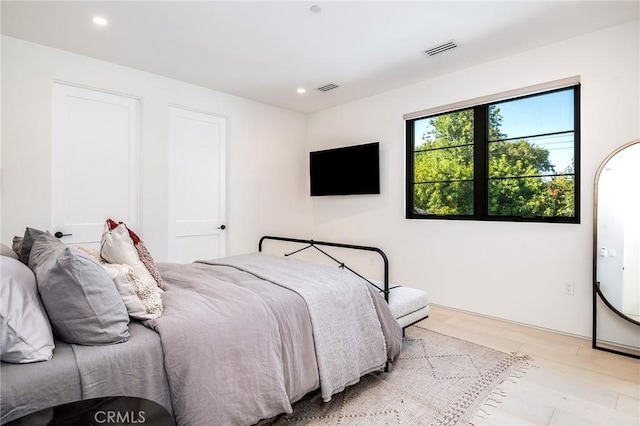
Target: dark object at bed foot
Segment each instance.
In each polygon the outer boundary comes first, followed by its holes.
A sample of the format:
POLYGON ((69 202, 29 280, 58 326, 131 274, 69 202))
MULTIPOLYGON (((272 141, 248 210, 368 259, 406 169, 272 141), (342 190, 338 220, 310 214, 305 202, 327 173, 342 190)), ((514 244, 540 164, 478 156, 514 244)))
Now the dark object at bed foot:
POLYGON ((10 422, 6 426, 88 426, 103 424, 113 426, 148 425, 159 426, 174 426, 174 419, 165 408, 155 402, 141 398, 118 396, 91 399, 65 404, 35 412, 10 422))

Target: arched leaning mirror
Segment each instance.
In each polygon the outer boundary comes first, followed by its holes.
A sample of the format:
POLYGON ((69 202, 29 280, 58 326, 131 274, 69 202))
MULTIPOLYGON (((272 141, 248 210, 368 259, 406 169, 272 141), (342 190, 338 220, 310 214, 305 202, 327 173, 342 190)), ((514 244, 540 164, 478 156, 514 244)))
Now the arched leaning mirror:
POLYGON ((640 359, 640 285, 640 139, 626 144, 613 152, 602 162, 596 174, 594 199, 593 296, 593 348, 628 356, 640 359))

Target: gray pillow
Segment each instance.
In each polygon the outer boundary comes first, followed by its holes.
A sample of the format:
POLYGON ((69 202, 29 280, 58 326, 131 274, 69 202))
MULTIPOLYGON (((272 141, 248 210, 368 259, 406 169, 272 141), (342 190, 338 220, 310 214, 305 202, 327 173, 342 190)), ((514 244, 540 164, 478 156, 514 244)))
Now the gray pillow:
POLYGON ((14 259, 19 260, 19 258, 17 254, 9 247, 4 244, 0 244, 0 256, 5 256, 10 257, 14 259))
POLYGON ((0 256, 0 305, 0 358, 3 362, 20 363, 26 363, 49 360, 52 356, 54 347, 54 341, 51 328, 38 294, 36 279, 32 271, 17 259, 6 256, 0 256))
POLYGON ((126 308, 111 278, 99 264, 79 251, 67 246, 47 232, 36 239, 30 252, 29 265, 35 272, 42 301, 54 331, 63 340, 69 343, 88 345, 99 345, 126 342, 130 336, 128 328, 129 318, 126 308))
POLYGON ((21 261, 29 266, 29 255, 35 240, 39 237, 45 234, 45 232, 37 229, 27 227, 25 231, 24 237, 23 237, 19 255, 21 261))
POLYGON ((22 249, 23 237, 19 236, 14 236, 12 243, 12 247, 13 251, 17 254, 18 258, 19 259, 20 259, 21 249, 22 249))

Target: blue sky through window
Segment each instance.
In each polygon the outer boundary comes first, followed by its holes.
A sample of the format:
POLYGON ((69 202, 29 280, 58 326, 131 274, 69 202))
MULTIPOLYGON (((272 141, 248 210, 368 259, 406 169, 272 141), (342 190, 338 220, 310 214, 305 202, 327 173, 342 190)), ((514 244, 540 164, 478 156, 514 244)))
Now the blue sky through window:
MULTIPOLYGON (((524 137, 540 134, 574 130, 573 90, 569 89, 548 94, 494 104, 491 108, 498 107, 503 120, 499 131, 507 135, 507 138, 524 137)), ((548 150, 551 163, 555 166, 556 172, 560 173, 572 165, 574 150, 574 133, 532 138, 526 138, 530 143, 548 150)))

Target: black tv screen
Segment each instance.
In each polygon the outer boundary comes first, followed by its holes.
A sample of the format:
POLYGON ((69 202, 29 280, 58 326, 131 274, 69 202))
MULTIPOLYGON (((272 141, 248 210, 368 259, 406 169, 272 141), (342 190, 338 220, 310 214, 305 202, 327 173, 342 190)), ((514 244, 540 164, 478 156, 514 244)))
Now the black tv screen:
POLYGON ((380 194, 379 163, 379 142, 365 144, 319 151, 310 152, 310 170, 311 196, 347 195, 356 194, 380 194))

